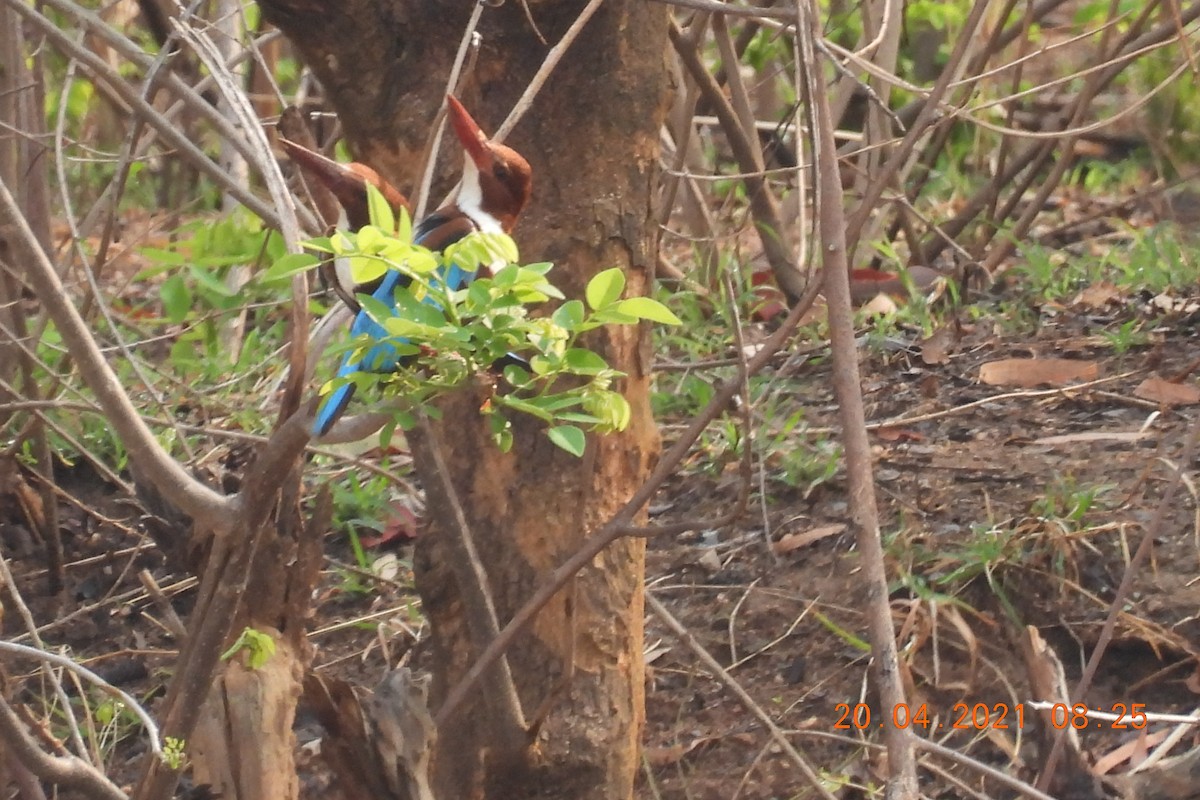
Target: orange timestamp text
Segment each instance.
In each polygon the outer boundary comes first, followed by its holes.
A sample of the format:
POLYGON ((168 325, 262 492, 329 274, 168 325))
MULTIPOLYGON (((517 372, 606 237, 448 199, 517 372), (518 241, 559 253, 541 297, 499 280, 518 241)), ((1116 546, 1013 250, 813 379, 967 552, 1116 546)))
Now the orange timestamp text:
MULTIPOLYGON (((1026 723, 1027 710, 1025 704, 957 702, 953 705, 949 717, 944 719, 931 719, 926 702, 915 706, 904 703, 893 706, 890 716, 891 726, 903 729, 913 727, 925 730, 990 730, 1023 729, 1026 723)), ((1082 703, 1071 704, 1059 703, 1044 709, 1051 726, 1056 729, 1072 728, 1077 730, 1104 727, 1114 730, 1143 729, 1148 723, 1144 703, 1112 703, 1106 708, 1092 708, 1082 703)), ((837 703, 834 710, 838 717, 833 727, 842 730, 863 730, 874 727, 881 729, 888 720, 875 717, 870 706, 864 703, 837 703)))

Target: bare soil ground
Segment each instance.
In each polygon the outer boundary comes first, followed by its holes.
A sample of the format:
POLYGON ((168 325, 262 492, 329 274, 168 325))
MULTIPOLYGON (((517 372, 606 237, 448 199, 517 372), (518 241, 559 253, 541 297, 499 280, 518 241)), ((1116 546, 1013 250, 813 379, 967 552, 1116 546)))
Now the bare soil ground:
MULTIPOLYGON (((1069 686, 1077 681, 1131 554, 1146 533, 1196 406, 1170 406, 1136 396, 1146 377, 1186 375, 1195 365, 1200 314, 1185 291, 1166 312, 1152 297, 1119 295, 1097 306, 1082 300, 1037 308, 1037 332, 1016 335, 987 315, 965 325, 943 356, 923 358, 919 334, 901 329, 883 341, 865 339, 861 353, 869 420, 893 421, 873 430, 878 491, 893 582, 892 602, 914 711, 927 710, 922 734, 1028 780, 1035 774, 1043 726, 1030 708, 1018 725, 1016 707, 1032 700, 1021 648, 1023 625, 1035 625, 1063 660, 1069 686), (1056 390, 984 384, 980 368, 991 361, 1031 357, 1067 357, 1094 365, 1098 378, 1083 388, 1056 390), (1119 321, 1151 316, 1159 320, 1150 341, 1118 354, 1101 332, 1119 321), (963 717, 959 704, 986 704, 989 724, 963 717), (1000 707, 1008 708, 1007 727, 998 726, 1000 707)), ((822 438, 816 430, 838 424, 825 359, 797 356, 776 366, 805 422, 764 452, 749 511, 734 529, 698 530, 648 545, 648 587, 781 728, 840 797, 868 796, 885 773, 877 720, 894 712, 880 707, 868 670, 862 587, 841 469, 819 486, 789 485, 778 477, 779 464, 822 438), (869 706, 872 720, 859 729, 839 704, 869 706)), ((152 703, 174 646, 164 605, 149 597, 137 572, 147 570, 182 615, 190 605, 189 583, 166 571, 164 557, 144 535, 142 510, 80 463, 61 469, 68 586, 58 595, 47 594, 44 555, 13 508, 0 515, 0 543, 47 644, 70 651, 114 683, 152 703)), ((647 725, 639 797, 699 800, 791 798, 807 793, 799 771, 742 701, 652 614, 647 617, 647 725)), ((1140 703, 1149 712, 1188 713, 1198 705, 1197 654, 1200 650, 1200 516, 1190 483, 1167 511, 1150 566, 1138 574, 1088 702, 1093 709, 1140 703)), ((408 580, 403 536, 373 547, 372 556, 396 555, 386 575, 359 570, 345 535, 332 532, 312 636, 317 669, 369 687, 412 649, 423 623, 408 580)), ((656 501, 651 512, 661 521, 721 515, 740 492, 735 458, 702 452, 656 501)), ((1095 762, 1128 745, 1128 756, 1107 768, 1118 773, 1147 753, 1166 726, 1118 730, 1096 718, 1082 733, 1082 749, 1095 762)), ((959 766, 929 758, 923 786, 929 797, 1006 796, 998 786, 959 766)), ((129 738, 111 754, 113 774, 125 775, 142 747, 127 725, 112 732, 129 738)), ((310 759, 306 795, 331 797, 322 767, 310 759)), ((300 745, 319 735, 303 713, 297 727, 300 745)), ((12 637, 22 628, 10 608, 3 631, 12 637)), ((1187 731, 1175 752, 1196 746, 1196 733, 1187 731)))
MULTIPOLYGON (((1184 417, 1133 396, 1151 358, 1166 375, 1196 359, 1196 317, 1178 320, 1157 345, 1117 358, 1087 333, 1088 320, 1069 315, 1033 339, 1016 339, 976 326, 949 363, 930 368, 915 350, 866 357, 863 374, 870 419, 914 418, 951 410, 946 416, 884 428, 873 435, 884 534, 894 579, 893 608, 912 687, 912 708, 927 707, 927 736, 1028 779, 1039 762, 1040 724, 1031 709, 1017 725, 1015 707, 1032 699, 1021 653, 1022 625, 1034 625, 1056 650, 1074 687, 1129 558, 1146 531, 1167 478, 1157 462, 1177 458, 1187 429, 1184 417), (1080 391, 1004 390, 977 382, 982 363, 1032 353, 1094 360, 1109 380, 1080 391), (1071 521, 1069 504, 1090 489, 1100 491, 1091 509, 1071 521), (963 718, 962 705, 987 704, 991 725, 963 718), (1000 708, 1009 710, 1008 730, 998 730, 1000 708)), ((840 474, 808 495, 773 492, 763 514, 738 530, 651 543, 649 562, 653 591, 781 726, 796 733, 799 748, 831 784, 880 785, 879 716, 893 713, 878 704, 863 648, 865 588, 855 579, 858 565, 840 474), (868 704, 872 722, 857 731, 838 704, 868 704), (779 556, 770 557, 763 534, 768 527, 779 556), (808 533, 820 539, 790 551, 808 533)), ((646 637, 654 655, 649 685, 645 798, 778 798, 804 795, 797 770, 739 700, 653 617, 646 637)), ((1196 707, 1200 545, 1195 496, 1179 494, 1156 543, 1152 566, 1140 574, 1087 703, 1094 709, 1141 703, 1151 711, 1187 713, 1196 707)), ((837 424, 825 366, 807 371, 805 404, 813 426, 837 424)), ((1097 759, 1146 732, 1116 731, 1096 717, 1083 734, 1083 748, 1097 759)), ((674 499, 681 507, 721 509, 721 486, 679 481, 674 499)), ((939 776, 926 774, 930 797, 965 796, 939 776)), ((1005 796, 975 775, 952 770, 984 796, 1005 796)))

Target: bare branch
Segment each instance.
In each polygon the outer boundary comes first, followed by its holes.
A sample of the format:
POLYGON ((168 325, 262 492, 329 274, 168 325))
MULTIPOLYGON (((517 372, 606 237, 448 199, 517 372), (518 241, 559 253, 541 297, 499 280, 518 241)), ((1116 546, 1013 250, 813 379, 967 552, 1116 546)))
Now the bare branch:
POLYGON ((671 21, 670 34, 671 40, 684 65, 704 97, 713 107, 741 169, 747 176, 744 180, 746 190, 765 254, 778 284, 793 302, 804 296, 808 282, 806 276, 797 269, 790 243, 789 228, 783 223, 778 203, 768 184, 762 175, 763 161, 760 146, 748 139, 737 113, 701 60, 697 47, 692 45, 675 22, 671 21))
POLYGON ((0 652, 5 652, 38 660, 67 670, 84 678, 124 704, 135 714, 146 729, 152 751, 161 756, 162 750, 158 726, 141 705, 130 695, 106 681, 94 672, 68 658, 37 647, 33 647, 0 640, 0 652))
MULTIPOLYGON (((834 383, 843 430, 842 436, 848 479, 848 504, 854 519, 864 576, 868 584, 866 613, 872 647, 874 672, 883 704, 894 709, 905 702, 890 608, 887 572, 883 554, 856 347, 850 289, 846 229, 833 128, 828 99, 820 82, 821 73, 813 44, 821 33, 814 3, 803 6, 798 17, 798 38, 807 81, 806 92, 809 98, 820 252, 823 258, 823 285, 828 308, 834 383)), ((888 751, 889 797, 910 799, 918 797, 915 755, 909 730, 885 723, 883 734, 888 751)))
POLYGON ((786 23, 793 23, 796 17, 796 9, 792 7, 764 8, 739 5, 723 2, 719 0, 655 0, 670 5, 701 11, 759 20, 776 20, 786 23))
POLYGON ((0 695, 0 737, 24 767, 40 779, 48 782, 79 791, 96 800, 128 800, 127 796, 100 771, 78 758, 53 756, 42 751, 6 700, 0 695))
POLYGON ((25 264, 25 273, 79 368, 81 375, 95 394, 108 419, 127 449, 129 457, 170 501, 203 526, 215 531, 227 531, 232 523, 232 499, 215 492, 194 478, 164 450, 137 412, 116 375, 108 365, 85 322, 71 303, 67 292, 46 254, 40 247, 7 186, 0 183, 0 228, 25 264))
MULTIPOLYGON (((95 77, 101 81, 151 125, 165 141, 178 150, 187 160, 265 221, 278 227, 279 221, 274 209, 250 192, 227 174, 192 141, 179 126, 170 123, 156 110, 126 81, 102 59, 73 40, 32 6, 13 0, 3 0, 32 23, 57 48, 75 58, 95 77)), ((215 115, 214 125, 230 140, 238 142, 243 140, 219 115, 215 115)), ((81 19, 87 19, 90 13, 62 0, 50 0, 50 4, 61 5, 63 9, 81 19)), ((193 92, 175 76, 166 76, 168 85, 177 86, 182 90, 193 92)), ((146 56, 135 47, 138 63, 146 56)))

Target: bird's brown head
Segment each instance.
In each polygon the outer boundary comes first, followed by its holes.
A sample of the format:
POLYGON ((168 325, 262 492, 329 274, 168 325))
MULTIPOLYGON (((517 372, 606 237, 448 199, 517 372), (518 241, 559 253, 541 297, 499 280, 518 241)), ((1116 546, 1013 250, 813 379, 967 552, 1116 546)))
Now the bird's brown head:
POLYGON ((332 193, 345 210, 348 224, 352 230, 357 230, 369 223, 368 199, 366 185, 371 185, 378 189, 397 217, 401 208, 412 213, 405 196, 370 167, 356 162, 340 163, 282 137, 278 140, 294 163, 298 164, 303 171, 317 180, 332 193))
POLYGON ((457 99, 451 95, 447 95, 450 120, 457 136, 466 151, 463 182, 459 203, 466 208, 472 205, 497 220, 505 232, 509 233, 531 196, 532 174, 528 162, 512 148, 491 141, 457 99))

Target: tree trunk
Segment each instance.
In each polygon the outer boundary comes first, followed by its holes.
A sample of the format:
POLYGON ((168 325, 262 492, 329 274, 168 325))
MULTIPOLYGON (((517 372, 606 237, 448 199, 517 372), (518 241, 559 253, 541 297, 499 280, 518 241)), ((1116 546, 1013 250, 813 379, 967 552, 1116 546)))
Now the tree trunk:
POLYGON ((285 800, 297 797, 299 785, 294 759, 295 743, 292 728, 301 684, 309 658, 306 648, 298 652, 292 642, 273 631, 263 632, 276 642, 275 652, 257 669, 246 666, 242 654, 226 665, 210 690, 205 711, 193 735, 190 755, 195 764, 193 777, 196 784, 212 786, 225 800, 285 800))
MULTIPOLYGON (((479 691, 439 732, 433 784, 437 798, 631 797, 643 709, 642 616, 643 542, 625 539, 610 547, 549 605, 507 655, 526 719, 546 715, 532 748, 502 727, 479 691)), ((666 6, 635 0, 612 0, 595 13, 508 142, 529 159, 534 171, 534 199, 514 233, 526 262, 546 260, 557 264, 551 278, 570 297, 581 297, 588 278, 613 265, 625 269, 629 295, 647 292, 656 251, 656 231, 651 206, 658 165, 658 135, 667 105, 666 6)), ((649 340, 645 326, 601 331, 587 343, 628 375, 620 387, 632 406, 632 422, 625 433, 597 438, 584 460, 573 459, 548 442, 540 423, 516 421, 516 444, 509 455, 498 452, 478 411, 483 395, 466 391, 446 402, 434 435, 483 563, 502 625, 551 571, 626 500, 645 477, 659 445, 648 402, 649 340)), ((329 92, 355 155, 409 189, 471 4, 426 1, 344 2, 334 9, 313 0, 266 0, 263 12, 291 38, 329 92)), ((486 131, 494 130, 546 56, 519 2, 486 9, 480 28, 484 44, 460 97, 486 131)), ((476 658, 446 542, 453 509, 429 507, 430 531, 418 544, 417 582, 433 631, 433 709, 476 658)), ((583 7, 583 2, 530 2, 528 8, 542 35, 554 45, 583 7)), ((417 464, 424 482, 438 479, 430 463, 417 464)), ((455 147, 451 172, 457 174, 461 158, 455 147)))
POLYGON ((208 784, 225 800, 286 800, 299 796, 293 728, 296 708, 312 653, 306 634, 322 560, 321 538, 329 526, 331 508, 328 491, 319 496, 310 520, 303 522, 298 501, 300 474, 296 468, 278 497, 261 499, 276 504, 273 521, 269 521, 252 558, 251 574, 254 588, 243 597, 243 610, 232 631, 235 639, 246 626, 272 641, 275 649, 258 667, 249 666, 249 652, 238 652, 222 666, 207 695, 204 710, 189 743, 196 784, 208 784))

